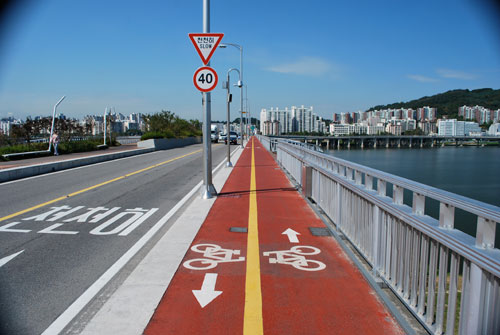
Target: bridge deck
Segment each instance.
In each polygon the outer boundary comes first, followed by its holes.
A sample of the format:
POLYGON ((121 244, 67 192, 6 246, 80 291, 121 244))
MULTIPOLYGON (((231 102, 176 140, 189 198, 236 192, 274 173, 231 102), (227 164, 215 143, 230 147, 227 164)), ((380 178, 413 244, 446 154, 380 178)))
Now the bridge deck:
POLYGON ((320 232, 324 225, 294 188, 270 155, 257 139, 249 142, 177 271, 146 329, 144 334, 184 334, 188 333, 219 334, 389 334, 403 334, 402 330, 358 270, 331 236, 319 236, 311 234, 315 229, 320 232))

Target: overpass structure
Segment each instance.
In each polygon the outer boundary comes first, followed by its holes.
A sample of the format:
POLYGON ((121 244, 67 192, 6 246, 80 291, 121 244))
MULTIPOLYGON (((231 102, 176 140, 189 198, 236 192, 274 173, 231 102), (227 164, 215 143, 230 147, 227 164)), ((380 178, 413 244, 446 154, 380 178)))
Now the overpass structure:
POLYGON ((323 146, 329 149, 354 148, 399 148, 403 147, 410 148, 439 147, 448 144, 459 146, 467 145, 484 146, 490 143, 494 143, 498 144, 500 141, 500 137, 490 136, 461 136, 457 137, 453 136, 416 136, 404 135, 400 136, 386 135, 375 135, 361 136, 357 135, 347 136, 314 136, 292 135, 269 137, 272 138, 281 138, 314 144, 318 146, 323 146))
MULTIPOLYGON (((316 204, 330 219, 340 234, 350 241, 370 265, 374 274, 385 282, 429 332, 436 334, 500 334, 500 250, 496 230, 500 221, 500 208, 373 169, 312 150, 301 142, 260 136, 260 141, 271 151, 276 152, 278 162, 300 186, 304 195, 316 204), (469 223, 477 227, 474 237, 454 228, 455 217, 462 211, 473 214, 477 221, 469 223), (439 205, 439 215, 435 218, 428 215, 427 206, 433 202, 439 205), (405 204, 404 194, 411 195, 411 204, 405 204)), ((389 140, 389 137, 376 137, 376 140, 389 140)), ((346 140, 362 139, 360 137, 350 137, 346 140)), ((401 137, 400 139, 413 139, 416 137, 401 137)), ((303 138, 307 142, 315 139, 303 138)), ((450 138, 440 138, 444 141, 450 138)))

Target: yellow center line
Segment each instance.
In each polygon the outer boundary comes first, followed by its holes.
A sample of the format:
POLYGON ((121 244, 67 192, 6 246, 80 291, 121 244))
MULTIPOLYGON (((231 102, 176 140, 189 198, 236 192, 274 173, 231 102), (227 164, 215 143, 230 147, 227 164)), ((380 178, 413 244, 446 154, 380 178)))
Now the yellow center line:
POLYGON ((258 233, 257 201, 256 186, 255 163, 254 142, 252 137, 251 175, 250 188, 250 194, 248 228, 247 251, 245 294, 244 323, 243 335, 256 335, 263 334, 262 300, 261 287, 260 264, 260 257, 258 233))
POLYGON ((86 188, 51 200, 34 206, 17 212, 0 218, 0 222, 4 221, 37 209, 54 203, 83 193, 100 187, 131 176, 163 165, 183 158, 203 151, 200 149, 184 155, 179 156, 169 160, 147 167, 127 174, 92 186, 86 188))

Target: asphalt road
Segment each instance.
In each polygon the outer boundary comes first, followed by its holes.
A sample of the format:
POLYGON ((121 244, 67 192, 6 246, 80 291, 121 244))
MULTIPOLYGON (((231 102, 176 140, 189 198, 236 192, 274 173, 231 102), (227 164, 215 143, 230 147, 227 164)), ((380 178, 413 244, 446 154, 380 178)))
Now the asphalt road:
MULTIPOLYGON (((0 334, 40 334, 119 258, 202 179, 202 145, 156 152, 6 183, 0 185, 0 334), (7 263, 5 257, 19 253, 7 263)), ((214 168, 226 157, 225 145, 214 145, 212 151, 214 168)))

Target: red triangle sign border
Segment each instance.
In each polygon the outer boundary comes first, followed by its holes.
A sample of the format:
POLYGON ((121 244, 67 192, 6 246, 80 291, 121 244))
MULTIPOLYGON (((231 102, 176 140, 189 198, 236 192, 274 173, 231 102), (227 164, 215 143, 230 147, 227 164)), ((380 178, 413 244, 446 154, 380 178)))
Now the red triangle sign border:
POLYGON ((218 46, 224 35, 223 33, 189 33, 189 38, 190 38, 204 65, 207 65, 218 46), (219 38, 215 43, 208 56, 205 58, 199 47, 197 42, 195 40, 196 37, 219 37, 219 38))

